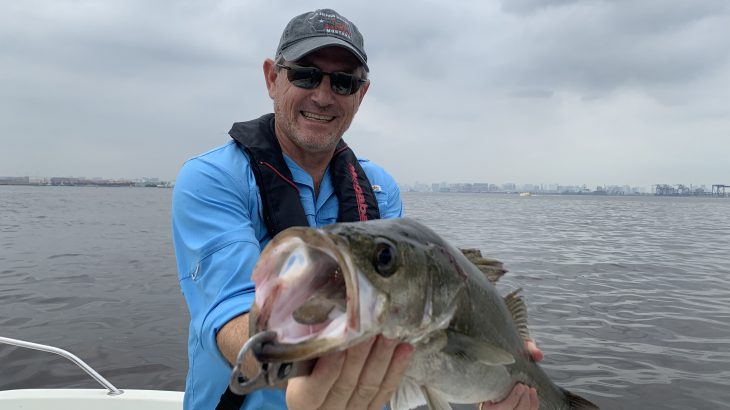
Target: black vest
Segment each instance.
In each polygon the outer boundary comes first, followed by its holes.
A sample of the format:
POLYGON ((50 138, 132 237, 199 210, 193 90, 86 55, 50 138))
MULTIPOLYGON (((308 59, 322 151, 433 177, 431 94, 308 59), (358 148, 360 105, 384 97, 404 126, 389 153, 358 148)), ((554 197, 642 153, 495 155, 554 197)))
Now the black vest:
MULTIPOLYGON (((289 227, 309 225, 301 202, 298 189, 287 166, 274 130, 274 114, 268 114, 251 121, 234 123, 229 135, 242 146, 250 158, 250 162, 261 196, 264 220, 271 237, 289 227)), ((371 220, 380 218, 378 206, 371 185, 353 152, 344 141, 340 140, 332 157, 329 168, 335 191, 339 201, 338 222, 349 222, 371 220)))

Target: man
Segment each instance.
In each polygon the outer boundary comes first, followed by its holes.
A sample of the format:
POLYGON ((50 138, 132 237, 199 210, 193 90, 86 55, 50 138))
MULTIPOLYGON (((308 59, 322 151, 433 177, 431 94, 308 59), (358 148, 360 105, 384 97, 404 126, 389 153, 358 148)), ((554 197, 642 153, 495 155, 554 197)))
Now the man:
MULTIPOLYGON (((402 205, 397 185, 391 176, 380 167, 366 160, 358 160, 342 139, 369 88, 367 59, 361 34, 351 22, 332 10, 326 9, 300 15, 290 21, 283 34, 274 60, 265 59, 263 69, 266 85, 274 104, 274 114, 234 125, 230 132, 233 141, 186 162, 177 179, 173 197, 173 236, 181 285, 191 316, 189 335, 189 366, 185 396, 185 409, 213 409, 218 405, 229 381, 231 365, 248 336, 248 312, 253 302, 254 288, 250 275, 261 250, 277 232, 294 225, 322 226, 336 222, 402 217, 402 205)), ((408 365, 413 346, 379 336, 351 348, 319 359, 310 376, 291 379, 285 389, 260 390, 247 396, 242 408, 340 409, 383 408, 397 387, 408 365)), ((535 390, 518 385, 506 400, 492 408, 514 408, 537 409, 535 390)))

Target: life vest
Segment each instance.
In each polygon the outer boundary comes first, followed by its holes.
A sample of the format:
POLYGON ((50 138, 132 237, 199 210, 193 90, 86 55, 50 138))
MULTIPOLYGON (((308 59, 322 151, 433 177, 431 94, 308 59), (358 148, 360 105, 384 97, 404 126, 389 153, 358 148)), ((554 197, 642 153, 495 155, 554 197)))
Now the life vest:
MULTIPOLYGON (((274 132, 274 114, 268 114, 251 121, 234 123, 229 135, 242 146, 250 158, 250 162, 260 193, 265 224, 271 237, 291 226, 309 226, 300 198, 299 191, 293 180, 291 172, 284 159, 281 148, 274 132)), ((338 144, 329 165, 333 186, 339 202, 337 222, 352 222, 379 219, 380 215, 376 199, 370 183, 354 153, 341 138, 338 144)))

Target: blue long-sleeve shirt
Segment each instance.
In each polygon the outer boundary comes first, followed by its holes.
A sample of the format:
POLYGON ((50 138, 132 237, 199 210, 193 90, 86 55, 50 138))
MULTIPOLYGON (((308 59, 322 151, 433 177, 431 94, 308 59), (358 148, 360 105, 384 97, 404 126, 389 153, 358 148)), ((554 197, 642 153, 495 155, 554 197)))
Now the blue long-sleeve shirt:
MULTIPOLYGON (((184 404, 185 409, 214 409, 229 382, 231 367, 217 348, 216 334, 228 321, 250 310, 254 300, 254 285, 251 279, 251 273, 261 251, 270 239, 263 217, 260 195, 247 155, 235 142, 231 142, 187 161, 179 173, 173 193, 172 214, 173 240, 177 262, 179 281, 191 315, 188 343, 188 368, 184 404)), ((316 197, 312 178, 290 158, 284 157, 300 193, 300 198, 310 226, 319 227, 337 222, 338 202, 328 170, 325 174, 316 197)), ((379 166, 361 158, 360 163, 373 187, 382 218, 402 217, 402 204, 398 187, 393 178, 379 166)), ((258 391, 247 396, 243 409, 286 409, 284 391, 271 389, 258 391)))

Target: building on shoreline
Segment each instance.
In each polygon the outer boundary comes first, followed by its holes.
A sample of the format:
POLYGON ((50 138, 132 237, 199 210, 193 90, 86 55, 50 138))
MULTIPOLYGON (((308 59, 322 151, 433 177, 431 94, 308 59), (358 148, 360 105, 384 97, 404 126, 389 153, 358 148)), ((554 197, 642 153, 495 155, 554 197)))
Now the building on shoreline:
POLYGON ((598 186, 594 190, 585 185, 535 184, 525 184, 507 183, 499 185, 491 183, 449 183, 445 182, 429 184, 417 183, 413 185, 403 184, 400 189, 404 192, 430 192, 453 193, 510 193, 514 194, 523 193, 550 195, 564 194, 567 195, 647 195, 651 193, 646 187, 633 187, 626 185, 621 186, 615 185, 598 186))
POLYGON ((4 177, 0 176, 0 185, 31 185, 30 181, 30 177, 24 176, 26 177, 4 177))
POLYGON ((0 176, 0 185, 48 186, 75 186, 98 187, 151 187, 170 188, 174 186, 174 183, 167 181, 163 181, 157 178, 145 178, 133 180, 125 179, 116 179, 64 177, 36 178, 26 176, 22 177, 14 177, 0 176))
POLYGON ((609 196, 632 195, 640 195, 696 197, 700 196, 713 197, 730 197, 730 185, 715 184, 710 191, 706 185, 656 184, 649 187, 643 187, 624 185, 612 185, 596 186, 594 190, 586 185, 534 184, 523 184, 507 183, 499 185, 491 183, 449 183, 445 182, 428 184, 418 182, 412 185, 406 184, 400 185, 401 191, 406 192, 472 193, 526 194, 535 195, 605 195, 609 196))
POLYGON ((725 190, 726 187, 730 187, 730 185, 716 184, 712 185, 712 190, 708 191, 706 186, 704 185, 697 187, 691 185, 687 186, 682 184, 671 185, 665 184, 655 184, 654 194, 657 196, 680 196, 684 197, 697 196, 703 196, 726 197, 728 196, 725 190))

